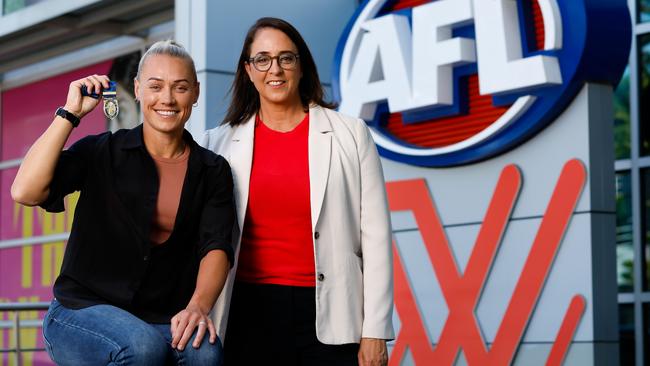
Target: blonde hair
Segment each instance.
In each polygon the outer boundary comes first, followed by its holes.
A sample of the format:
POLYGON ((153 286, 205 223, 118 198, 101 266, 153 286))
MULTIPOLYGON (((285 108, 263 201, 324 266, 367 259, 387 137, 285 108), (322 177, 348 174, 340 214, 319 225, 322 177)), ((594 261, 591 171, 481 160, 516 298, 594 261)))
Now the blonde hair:
POLYGON ((139 80, 140 74, 147 58, 153 55, 166 55, 179 58, 185 60, 190 66, 196 83, 197 79, 197 75, 193 59, 184 47, 175 41, 170 39, 167 40, 159 41, 153 44, 142 56, 138 65, 137 74, 135 78, 139 80))

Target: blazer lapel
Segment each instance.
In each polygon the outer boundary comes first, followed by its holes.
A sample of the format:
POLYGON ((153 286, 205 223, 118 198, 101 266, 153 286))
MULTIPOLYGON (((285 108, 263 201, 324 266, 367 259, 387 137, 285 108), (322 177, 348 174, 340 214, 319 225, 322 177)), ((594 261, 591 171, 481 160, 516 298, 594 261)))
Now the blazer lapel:
POLYGON ((254 142, 254 135, 255 115, 245 123, 236 127, 232 137, 232 142, 229 159, 235 182, 237 208, 237 212, 239 228, 243 230, 243 224, 246 212, 249 190, 249 186, 252 163, 254 142))
POLYGON ((311 219, 312 223, 312 229, 314 229, 318 221, 323 202, 329 174, 330 166, 332 129, 330 121, 320 106, 316 106, 309 109, 310 114, 309 119, 310 124, 309 129, 309 133, 308 148, 310 188, 311 219))

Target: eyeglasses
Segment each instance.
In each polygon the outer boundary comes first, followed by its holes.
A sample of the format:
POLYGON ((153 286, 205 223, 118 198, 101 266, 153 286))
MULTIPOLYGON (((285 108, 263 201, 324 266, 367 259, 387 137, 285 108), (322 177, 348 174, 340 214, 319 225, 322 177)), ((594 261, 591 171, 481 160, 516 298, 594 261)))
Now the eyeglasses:
POLYGON ((248 59, 248 62, 252 64, 257 71, 264 72, 268 71, 271 67, 273 60, 277 59, 278 64, 282 69, 287 70, 291 70, 295 69, 299 55, 292 52, 283 52, 276 56, 272 56, 265 54, 258 54, 255 56, 248 59))

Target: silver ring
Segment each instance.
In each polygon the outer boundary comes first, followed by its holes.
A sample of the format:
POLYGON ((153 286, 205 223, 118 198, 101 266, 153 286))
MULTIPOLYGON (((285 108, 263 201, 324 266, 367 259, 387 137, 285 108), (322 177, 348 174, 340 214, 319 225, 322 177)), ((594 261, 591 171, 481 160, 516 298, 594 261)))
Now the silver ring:
POLYGON ((205 321, 201 321, 197 324, 200 325, 204 325, 207 323, 205 321))

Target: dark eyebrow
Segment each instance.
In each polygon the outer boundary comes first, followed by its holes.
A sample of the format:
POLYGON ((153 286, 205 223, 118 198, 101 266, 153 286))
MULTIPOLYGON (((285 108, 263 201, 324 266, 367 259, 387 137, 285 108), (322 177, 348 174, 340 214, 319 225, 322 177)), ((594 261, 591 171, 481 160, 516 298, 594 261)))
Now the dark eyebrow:
MULTIPOLYGON (((278 55, 285 53, 291 53, 296 54, 297 52, 290 50, 282 50, 278 52, 278 55)), ((271 53, 267 51, 261 51, 254 55, 253 56, 253 57, 259 55, 270 55, 271 53)))

